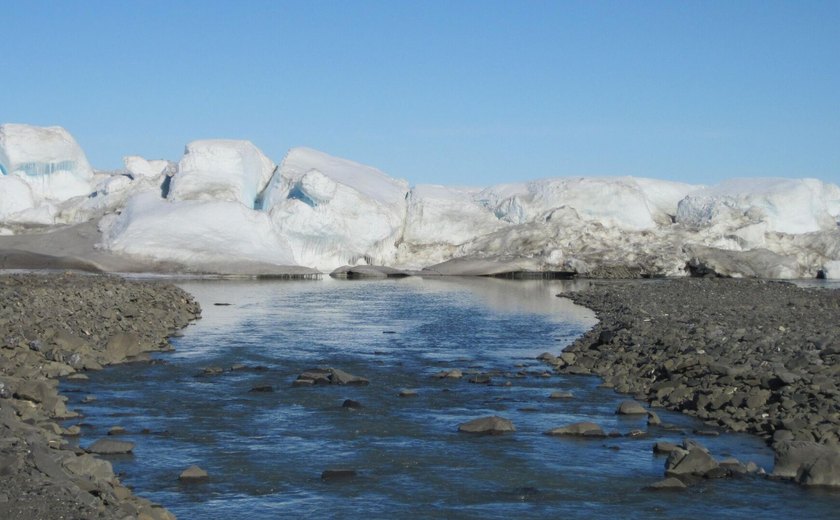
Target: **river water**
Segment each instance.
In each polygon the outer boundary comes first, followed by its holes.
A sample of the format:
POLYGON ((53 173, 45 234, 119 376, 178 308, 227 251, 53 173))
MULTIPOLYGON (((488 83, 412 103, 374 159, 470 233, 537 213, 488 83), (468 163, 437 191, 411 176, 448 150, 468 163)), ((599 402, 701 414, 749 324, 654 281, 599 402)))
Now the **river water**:
POLYGON ((832 518, 840 508, 840 494, 755 478, 704 481, 683 492, 653 492, 644 488, 663 477, 664 458, 651 453, 654 441, 679 442, 688 435, 706 445, 718 459, 731 455, 772 470, 772 453, 760 440, 746 435, 694 436, 693 430, 708 428, 693 419, 657 409, 668 428, 647 428, 644 418, 618 417, 613 412, 624 397, 600 386, 596 377, 547 374, 535 357, 545 351, 557 353, 595 322, 594 314, 555 295, 587 282, 407 278, 399 280, 345 281, 186 281, 178 284, 199 298, 204 316, 172 341, 177 351, 157 356, 159 362, 124 365, 94 373, 88 382, 62 382, 70 407, 84 414, 81 444, 86 447, 116 425, 128 430, 122 438, 137 443, 133 455, 110 458, 125 484, 184 519, 365 518, 777 518, 832 518), (297 374, 317 366, 339 368, 372 381, 368 386, 292 387, 297 374), (582 420, 598 422, 605 430, 625 434, 635 429, 647 430, 647 436, 581 440, 541 435, 548 429, 582 420), (516 433, 486 437, 457 433, 459 423, 486 415, 499 415, 514 421, 516 433), (492 374, 490 385, 435 378, 435 373, 453 368, 492 374), (193 463, 211 474, 207 483, 181 484, 177 475, 193 463), (356 469, 356 477, 322 481, 322 471, 332 468, 356 469), (237 363, 249 368, 210 376, 201 375, 205 366, 231 367, 237 363), (572 391, 574 399, 548 400, 554 390, 572 391), (364 407, 352 411, 342 407, 345 398, 358 401, 364 407), (399 397, 402 389, 415 389, 416 397, 399 397), (256 386, 272 386, 272 392, 249 392, 256 386))

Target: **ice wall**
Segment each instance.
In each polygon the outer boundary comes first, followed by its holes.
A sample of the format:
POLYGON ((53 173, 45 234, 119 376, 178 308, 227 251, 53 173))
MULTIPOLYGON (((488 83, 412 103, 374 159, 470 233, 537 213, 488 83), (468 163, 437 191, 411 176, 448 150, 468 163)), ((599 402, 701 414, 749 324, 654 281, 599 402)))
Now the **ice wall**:
POLYGON ((297 264, 329 270, 348 263, 393 263, 396 252, 396 242, 400 236, 405 218, 408 183, 403 180, 393 179, 377 169, 306 148, 293 148, 286 156, 265 195, 263 207, 269 212, 278 233, 288 240, 297 264))
POLYGON ((93 171, 80 147, 69 133, 61 127, 41 127, 19 124, 2 124, 0 128, 0 169, 5 176, 15 176, 27 184, 30 188, 35 204, 43 201, 60 202, 74 197, 90 194, 92 186, 93 171))
POLYGON ((267 214, 247 208, 237 201, 172 201, 163 199, 152 191, 131 197, 119 215, 112 215, 102 221, 103 245, 106 249, 136 257, 159 261, 177 262, 188 266, 198 264, 232 264, 238 262, 262 262, 280 265, 295 265, 289 245, 275 232, 267 214))
POLYGON ((201 140, 189 143, 186 147, 185 153, 178 166, 178 172, 173 177, 169 187, 168 198, 176 200, 236 201, 253 210, 258 196, 267 185, 275 169, 274 163, 249 141, 235 140, 201 140))
POLYGON ((421 268, 455 259, 446 272, 475 272, 513 268, 576 272, 595 276, 625 272, 655 275, 682 275, 687 267, 731 276, 810 277, 819 273, 840 278, 840 187, 812 179, 741 179, 706 187, 642 178, 555 178, 478 188, 421 185, 410 188, 407 182, 365 165, 306 148, 290 149, 279 168, 249 141, 209 140, 191 142, 179 163, 125 156, 125 171, 93 172, 75 141, 64 129, 2 124, 0 131, 0 224, 3 234, 24 229, 20 224, 56 225, 102 218, 103 248, 132 256, 187 265, 240 262, 298 265, 329 271, 344 264, 382 264, 404 268, 421 268))

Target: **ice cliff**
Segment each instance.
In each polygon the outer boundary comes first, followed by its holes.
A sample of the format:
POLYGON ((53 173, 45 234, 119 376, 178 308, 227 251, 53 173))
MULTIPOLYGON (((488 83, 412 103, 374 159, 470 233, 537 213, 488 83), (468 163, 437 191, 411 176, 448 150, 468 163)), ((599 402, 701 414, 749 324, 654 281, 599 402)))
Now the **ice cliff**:
POLYGON ((194 265, 252 262, 313 267, 327 272, 344 264, 386 265, 449 274, 484 274, 517 271, 552 271, 597 276, 625 275, 642 276, 701 274, 787 278, 825 276, 840 279, 840 187, 813 179, 735 179, 711 187, 631 177, 553 178, 479 188, 430 185, 412 186, 377 169, 306 148, 292 148, 278 167, 249 141, 205 140, 189 143, 178 163, 127 155, 122 171, 93 172, 75 140, 63 129, 3 124, 0 128, 0 221, 6 232, 28 233, 27 224, 57 225, 96 220, 102 232, 101 248, 118 254, 155 261, 194 265))

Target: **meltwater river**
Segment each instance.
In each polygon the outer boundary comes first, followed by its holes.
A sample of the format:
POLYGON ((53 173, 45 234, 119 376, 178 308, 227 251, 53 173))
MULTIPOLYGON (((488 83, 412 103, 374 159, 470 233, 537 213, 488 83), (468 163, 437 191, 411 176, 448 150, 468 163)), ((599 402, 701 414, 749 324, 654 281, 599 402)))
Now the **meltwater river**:
POLYGON ((127 429, 123 437, 136 443, 134 455, 110 458, 125 483, 139 494, 164 505, 182 519, 369 518, 834 518, 840 507, 840 492, 802 489, 792 484, 753 478, 702 481, 683 492, 652 492, 644 488, 663 477, 664 458, 651 453, 653 442, 697 438, 719 459, 730 455, 772 470, 772 453, 760 440, 746 435, 693 436, 694 428, 709 429, 689 417, 657 410, 664 422, 677 428, 646 428, 645 419, 614 416, 617 404, 626 397, 601 387, 596 377, 549 375, 535 357, 543 351, 558 352, 595 322, 593 313, 554 295, 584 282, 406 278, 401 280, 293 282, 186 281, 178 283, 201 301, 204 317, 171 341, 177 352, 156 356, 164 363, 123 365, 92 374, 88 382, 62 382, 62 389, 71 399, 69 407, 84 413, 82 446, 100 438, 114 425, 127 429), (292 387, 292 382, 301 371, 318 366, 335 367, 371 380, 369 386, 292 387), (608 431, 648 430, 646 436, 580 440, 542 436, 547 429, 582 420, 597 422, 608 431), (502 436, 478 437, 457 433, 457 424, 489 414, 511 418, 518 431, 502 436), (455 369, 493 374, 489 385, 433 377, 441 370, 455 369), (179 471, 194 463, 209 471, 210 481, 198 484, 179 484, 179 471), (323 469, 353 468, 358 476, 339 480, 321 480, 323 469), (230 367, 238 363, 249 368, 210 376, 200 375, 206 366, 230 367), (554 390, 572 391, 574 399, 549 400, 554 390), (360 402, 360 410, 341 408, 345 398, 360 402), (417 397, 398 397, 402 389, 415 389, 417 397), (272 386, 272 392, 249 392, 257 386, 272 386))

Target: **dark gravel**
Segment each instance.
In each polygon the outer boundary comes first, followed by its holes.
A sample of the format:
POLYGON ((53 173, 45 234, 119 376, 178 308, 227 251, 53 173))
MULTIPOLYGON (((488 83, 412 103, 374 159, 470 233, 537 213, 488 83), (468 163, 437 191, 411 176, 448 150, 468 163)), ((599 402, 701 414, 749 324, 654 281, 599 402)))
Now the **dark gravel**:
POLYGON ((57 393, 57 377, 81 375, 109 364, 146 359, 149 352, 169 350, 167 336, 200 315, 200 308, 190 295, 173 285, 153 282, 127 281, 117 277, 74 274, 0 275, 0 519, 45 519, 140 518, 163 519, 174 518, 168 511, 134 495, 121 484, 106 461, 72 448, 65 438, 75 433, 72 428, 63 429, 57 421, 74 417, 75 413, 66 409, 64 397, 57 393))
MULTIPOLYGON (((783 282, 723 279, 672 279, 637 282, 597 282, 585 291, 561 295, 595 311, 601 322, 564 351, 563 355, 549 361, 559 372, 575 374, 596 374, 617 391, 630 394, 655 406, 681 411, 733 431, 753 433, 762 437, 779 452, 788 453, 791 441, 797 446, 814 443, 829 448, 840 455, 840 332, 840 291, 815 288, 802 288, 783 282)), ((840 484, 840 466, 832 476, 840 484)))

